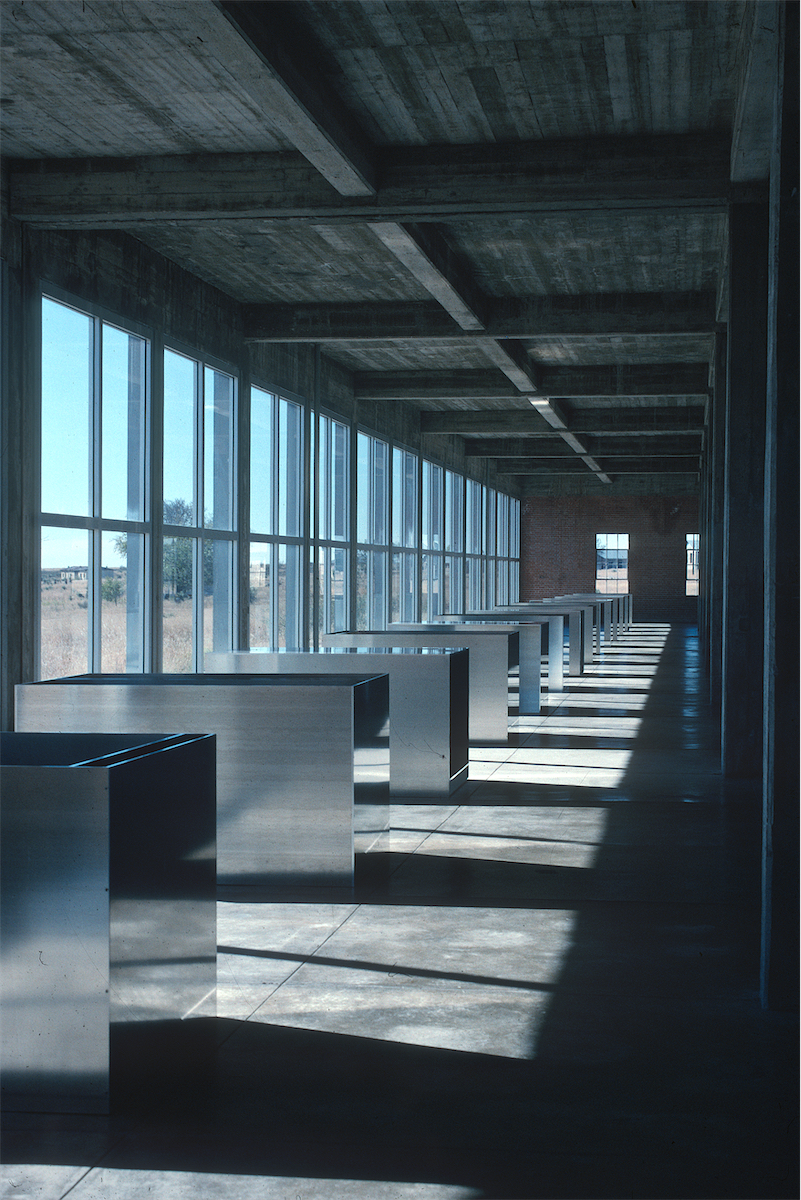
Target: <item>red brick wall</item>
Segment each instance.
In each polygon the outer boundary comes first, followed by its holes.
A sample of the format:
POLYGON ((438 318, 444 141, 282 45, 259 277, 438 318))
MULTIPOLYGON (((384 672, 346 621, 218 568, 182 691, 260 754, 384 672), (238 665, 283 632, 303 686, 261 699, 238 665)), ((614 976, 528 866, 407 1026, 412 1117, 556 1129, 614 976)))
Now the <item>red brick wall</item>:
POLYGON ((685 596, 686 533, 698 533, 698 498, 682 496, 629 496, 607 497, 564 496, 560 497, 525 497, 521 503, 521 548, 520 595, 523 601, 572 592, 595 591, 595 534, 600 533, 629 533, 629 585, 635 599, 635 621, 696 621, 697 598, 685 596))

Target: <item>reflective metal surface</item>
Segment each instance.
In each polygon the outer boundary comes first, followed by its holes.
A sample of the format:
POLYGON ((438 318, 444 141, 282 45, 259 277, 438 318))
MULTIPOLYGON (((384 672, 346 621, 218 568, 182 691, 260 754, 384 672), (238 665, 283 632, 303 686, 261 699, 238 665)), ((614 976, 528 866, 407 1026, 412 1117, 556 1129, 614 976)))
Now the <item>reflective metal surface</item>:
POLYGON ((472 740, 502 742, 508 741, 508 668, 517 664, 520 656, 520 637, 516 627, 492 629, 484 626, 441 626, 437 624, 392 624, 387 631, 338 632, 321 635, 321 644, 334 647, 363 646, 438 646, 451 649, 461 647, 469 649, 469 735, 472 740))
POLYGON ((614 615, 618 610, 618 602, 616 596, 597 593, 581 593, 553 598, 562 601, 571 601, 591 604, 593 608, 593 620, 595 639, 595 649, 599 654, 601 644, 617 640, 617 623, 614 619, 614 615))
MULTIPOLYGON (((521 622, 560 615, 567 624, 568 660, 568 676, 580 676, 584 672, 585 652, 584 617, 586 607, 587 614, 591 622, 592 614, 591 606, 572 605, 568 602, 556 602, 539 601, 515 605, 499 606, 490 612, 502 613, 509 619, 521 622)), ((556 652, 555 637, 551 636, 549 643, 549 655, 552 647, 556 652)))
MULTIPOLYGON (((542 658, 544 653, 549 665, 549 677, 551 665, 548 642, 549 627, 547 622, 539 623, 529 620, 518 622, 513 617, 485 611, 460 615, 447 615, 436 618, 435 627, 452 629, 454 638, 466 625, 474 625, 481 629, 515 630, 519 637, 518 705, 520 714, 535 715, 541 711, 542 693, 542 658)), ((554 677, 561 681, 562 672, 561 663, 554 663, 554 677)), ((407 628, 415 628, 410 624, 407 628)))
POLYGON ((204 662, 207 673, 311 674, 345 673, 351 670, 363 673, 370 668, 388 673, 390 702, 390 783, 393 796, 433 795, 445 798, 468 778, 468 651, 429 647, 392 647, 324 648, 320 651, 256 650, 206 654, 204 662))
POLYGON ((219 882, 230 884, 277 884, 352 885, 355 850, 384 849, 388 835, 389 805, 388 676, 367 673, 318 677, 246 675, 90 675, 18 685, 16 692, 16 725, 19 730, 104 731, 186 728, 217 735, 217 853, 219 882))
MULTIPOLYGON (((159 1067, 151 1032, 165 1022, 212 1016, 216 1013, 215 750, 214 737, 93 734, 0 733, 1 834, 2 856, 0 926, 3 1033, 0 1067, 5 1108, 70 1112, 104 1112, 127 1087, 120 1047, 135 1026, 139 1070, 159 1067)), ((213 1043, 206 1045, 210 1064, 213 1043)))

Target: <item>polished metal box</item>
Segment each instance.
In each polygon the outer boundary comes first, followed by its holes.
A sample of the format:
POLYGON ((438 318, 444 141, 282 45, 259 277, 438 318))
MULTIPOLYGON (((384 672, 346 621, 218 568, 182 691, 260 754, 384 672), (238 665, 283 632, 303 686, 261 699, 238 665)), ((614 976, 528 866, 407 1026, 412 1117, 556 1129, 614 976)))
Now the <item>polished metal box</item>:
POLYGON ((106 1112, 131 1085, 129 1069, 133 1057, 138 1075, 147 1068, 159 1075, 176 1071, 176 1061, 162 1061, 165 1029, 182 1031, 172 1044, 191 1045, 192 1069, 212 1066, 213 1032, 202 1019, 216 1014, 215 738, 214 736, 0 733, 0 843, 2 847, 0 926, 2 1033, 0 1072, 4 1107, 29 1111, 106 1112))
POLYGON ((301 677, 296 675, 87 675, 16 685, 16 729, 108 732, 180 727, 217 734, 217 844, 218 882, 229 885, 353 885, 355 852, 387 850, 389 818, 389 682, 386 674, 360 674, 301 677))
POLYGON ((468 778, 468 651, 431 647, 378 647, 324 648, 319 651, 260 650, 206 653, 203 664, 209 673, 326 674, 373 669, 389 674, 390 716, 390 791, 396 798, 425 795, 446 798, 468 778))
MULTIPOLYGON (((554 646, 555 626, 546 619, 542 624, 527 620, 518 622, 514 617, 482 611, 463 615, 444 615, 436 618, 436 627, 449 629, 453 640, 458 639, 458 629, 468 626, 478 629, 515 630, 519 639, 518 676, 518 710, 520 714, 535 715, 541 711, 543 686, 542 681, 542 658, 546 655, 548 667, 548 684, 555 690, 562 687, 562 661, 554 646)), ((558 632, 561 636, 562 624, 560 619, 558 632)), ((410 623, 406 628, 413 628, 410 623)))
POLYGON ((493 630, 483 626, 459 627, 458 633, 435 624, 391 624, 388 630, 334 632, 321 635, 321 644, 333 647, 362 646, 438 646, 448 648, 462 647, 469 649, 469 736, 471 741, 501 743, 508 742, 508 721, 509 669, 519 663, 520 644, 518 631, 510 627, 493 630))

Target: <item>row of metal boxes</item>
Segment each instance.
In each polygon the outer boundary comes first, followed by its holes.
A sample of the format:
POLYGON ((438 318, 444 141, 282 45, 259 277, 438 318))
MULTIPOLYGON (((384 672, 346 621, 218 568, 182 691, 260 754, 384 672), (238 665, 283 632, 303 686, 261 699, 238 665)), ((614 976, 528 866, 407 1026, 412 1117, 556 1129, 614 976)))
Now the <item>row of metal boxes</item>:
POLYGON ((16 692, 16 733, 2 735, 2 907, 3 1101, 7 1108, 102 1112, 144 1071, 163 1072, 166 1049, 183 1046, 181 1070, 211 1061, 216 987, 216 884, 351 886, 356 854, 388 850, 391 727, 396 795, 449 794, 468 775, 468 651, 431 648, 315 655, 249 654, 214 663, 205 675, 92 675, 20 685, 16 692), (152 730, 196 730, 167 736, 152 730))
MULTIPOLYGON (((508 671, 520 665, 520 712, 540 711, 542 652, 548 656, 548 686, 561 688, 563 616, 578 635, 587 609, 553 610, 482 613, 482 623, 394 626, 388 631, 331 634, 321 652, 241 652, 208 655, 204 675, 88 675, 21 685, 16 690, 16 734, 2 734, 2 997, 4 1016, 2 1087, 6 1106, 107 1112, 114 1079, 122 1077, 121 1064, 146 1064, 150 1047, 163 1071, 165 1046, 185 1046, 185 1062, 201 1063, 213 1047, 202 1021, 216 1009, 216 884, 351 886, 356 854, 389 850, 389 796, 446 798, 467 779, 469 741, 504 742, 508 739, 508 671)), ((572 641, 568 669, 576 669, 572 641)))

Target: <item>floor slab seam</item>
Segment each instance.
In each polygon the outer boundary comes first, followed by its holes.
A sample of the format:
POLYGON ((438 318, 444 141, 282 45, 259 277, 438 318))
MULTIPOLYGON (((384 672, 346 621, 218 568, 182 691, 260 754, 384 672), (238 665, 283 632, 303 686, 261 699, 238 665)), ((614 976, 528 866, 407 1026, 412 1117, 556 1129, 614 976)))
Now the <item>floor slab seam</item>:
MULTIPOLYGON (((318 953, 331 937, 340 930, 362 905, 358 902, 353 908, 340 922, 335 929, 332 929, 310 954, 304 956, 303 961, 298 962, 294 968, 278 983, 272 989, 269 993, 244 1019, 243 1023, 250 1021, 273 997, 279 990, 289 983, 297 973, 308 961, 313 955, 318 953)), ((236 1030, 232 1030, 226 1038, 218 1044, 217 1050, 233 1036, 236 1030)))

